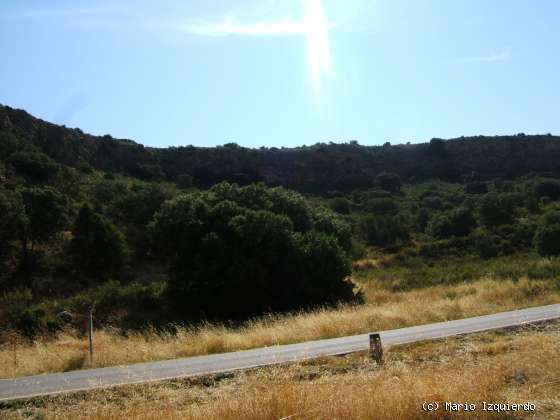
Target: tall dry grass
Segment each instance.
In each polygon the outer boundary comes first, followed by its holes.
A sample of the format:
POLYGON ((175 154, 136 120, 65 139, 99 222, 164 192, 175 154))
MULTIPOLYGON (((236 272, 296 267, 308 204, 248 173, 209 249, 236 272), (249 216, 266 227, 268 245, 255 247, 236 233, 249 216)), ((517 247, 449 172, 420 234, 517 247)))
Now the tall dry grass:
MULTIPOLYGON (((560 419, 560 334, 557 326, 554 331, 502 335, 488 334, 390 349, 385 366, 377 366, 364 356, 358 355, 342 358, 332 358, 299 364, 258 369, 250 372, 239 372, 224 379, 203 378, 100 390, 84 393, 44 398, 6 407, 6 418, 22 418, 26 416, 67 419, 95 418, 108 419, 271 419, 412 419, 428 417, 422 409, 422 402, 469 402, 478 404, 477 411, 459 413, 458 418, 523 418, 560 419), (480 410, 482 402, 533 402, 536 406, 536 412, 497 414, 480 410)), ((434 418, 450 418, 455 416, 440 409, 430 415, 434 418)))
POLYGON ((461 318, 525 307, 560 302, 560 292, 547 281, 525 280, 516 281, 484 279, 466 284, 433 287, 399 293, 393 292, 374 280, 364 288, 367 304, 358 306, 344 306, 334 309, 323 309, 286 315, 273 315, 253 320, 239 328, 233 329, 218 325, 208 325, 198 328, 179 327, 176 334, 164 334, 151 330, 130 334, 126 336, 107 330, 96 331, 94 335, 94 360, 91 366, 87 358, 87 340, 72 333, 62 333, 54 340, 37 340, 30 344, 23 341, 15 344, 7 343, 0 351, 0 377, 13 377, 50 372, 66 371, 86 367, 99 367, 207 354, 348 335, 461 318))

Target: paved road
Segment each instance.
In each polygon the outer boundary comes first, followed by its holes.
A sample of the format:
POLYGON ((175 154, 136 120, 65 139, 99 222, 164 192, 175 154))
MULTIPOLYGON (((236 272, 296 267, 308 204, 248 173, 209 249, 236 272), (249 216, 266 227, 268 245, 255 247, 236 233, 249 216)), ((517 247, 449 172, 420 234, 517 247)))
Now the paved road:
MULTIPOLYGON (((130 384, 236 370, 326 356, 345 354, 369 349, 369 334, 359 335, 262 348, 236 352, 122 366, 69 372, 0 380, 0 401, 119 385, 130 384)), ((544 306, 458 320, 411 327, 381 332, 381 340, 384 345, 395 345, 501 328, 560 318, 560 304, 544 306)))

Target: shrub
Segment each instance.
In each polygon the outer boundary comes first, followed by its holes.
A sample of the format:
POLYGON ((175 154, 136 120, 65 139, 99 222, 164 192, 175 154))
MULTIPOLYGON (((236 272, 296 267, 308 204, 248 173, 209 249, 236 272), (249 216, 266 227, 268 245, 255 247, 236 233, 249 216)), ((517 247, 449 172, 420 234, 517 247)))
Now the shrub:
POLYGON ((329 208, 330 206, 331 210, 337 213, 346 215, 350 214, 351 210, 351 204, 349 200, 343 197, 336 197, 332 199, 331 199, 329 203, 329 208))
POLYGON ((9 162, 16 168, 16 170, 33 179, 38 180, 45 181, 58 173, 59 169, 59 165, 48 156, 41 152, 35 151, 17 151, 19 152, 12 153, 9 158, 9 162))
POLYGON ((484 226, 491 227, 511 223, 513 219, 514 203, 510 200, 508 195, 499 195, 495 193, 487 193, 481 200, 479 206, 479 211, 481 222, 484 226))
POLYGON ((91 275, 105 275, 115 271, 123 265, 126 254, 126 249, 124 237, 110 221, 101 215, 96 213, 86 204, 80 210, 73 229, 73 238, 70 245, 70 252, 74 259, 74 264, 78 270, 91 275))
POLYGON ((378 214, 382 215, 387 214, 395 214, 399 212, 399 207, 395 201, 389 198, 375 198, 367 201, 364 205, 364 210, 378 214))
POLYGON ((554 224, 548 225, 540 226, 537 231, 535 237, 535 245, 538 252, 541 256, 551 256, 560 254, 560 224, 554 224))
POLYGON ((430 235, 436 238, 448 238, 452 236, 464 236, 469 234, 476 226, 476 221, 471 211, 466 208, 459 208, 446 213, 442 213, 432 218, 428 224, 427 231, 430 235))
POLYGON ((547 180, 542 180, 535 183, 534 188, 535 195, 540 198, 547 197, 554 201, 560 199, 560 181, 556 180, 549 179, 547 180))
POLYGON ((435 210, 439 210, 443 208, 443 203, 440 197, 436 196, 427 196, 422 199, 422 206, 429 209, 435 210))
POLYGON ((401 219, 397 217, 368 215, 361 220, 359 225, 359 229, 363 238, 368 245, 384 247, 388 247, 402 244, 408 242, 410 236, 408 231, 401 219))
POLYGON ((154 251, 171 257, 172 272, 168 296, 184 314, 193 317, 236 317, 276 310, 286 310, 320 304, 333 304, 340 300, 347 301, 353 298, 352 285, 343 280, 350 272, 349 257, 352 245, 349 227, 325 207, 310 207, 300 195, 280 188, 269 189, 261 185, 239 186, 222 182, 206 192, 182 194, 164 204, 150 225, 153 238, 154 251))
POLYGON ((192 187, 194 185, 194 181, 193 177, 189 174, 184 173, 186 174, 182 174, 178 175, 177 179, 177 183, 180 188, 184 188, 184 189, 192 187))
POLYGON ((386 172, 382 172, 376 176, 376 180, 380 187, 384 190, 392 192, 396 192, 400 191, 402 183, 399 175, 394 173, 386 172))
POLYGON ((556 211, 548 212, 544 217, 543 224, 537 229, 534 240, 535 246, 539 254, 543 256, 551 256, 560 254, 560 212, 556 211))
POLYGON ((473 181, 475 182, 470 182, 465 185, 465 192, 469 194, 486 194, 488 191, 488 187, 486 183, 485 182, 477 181, 473 181))

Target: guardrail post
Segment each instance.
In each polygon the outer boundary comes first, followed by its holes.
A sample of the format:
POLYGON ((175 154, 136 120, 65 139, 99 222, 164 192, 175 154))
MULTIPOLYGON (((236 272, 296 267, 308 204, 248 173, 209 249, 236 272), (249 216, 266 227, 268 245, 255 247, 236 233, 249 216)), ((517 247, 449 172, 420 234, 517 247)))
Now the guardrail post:
POLYGON ((378 333, 374 333, 369 335, 370 349, 371 357, 379 364, 383 363, 383 349, 381 341, 380 334, 378 333))

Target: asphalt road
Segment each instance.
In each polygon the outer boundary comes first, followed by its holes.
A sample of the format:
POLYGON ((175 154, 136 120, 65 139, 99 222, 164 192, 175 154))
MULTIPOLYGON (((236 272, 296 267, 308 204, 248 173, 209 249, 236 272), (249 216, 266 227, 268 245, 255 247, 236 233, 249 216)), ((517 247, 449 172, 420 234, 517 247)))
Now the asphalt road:
MULTIPOLYGON (((216 373, 302 360, 324 356, 339 355, 369 349, 369 333, 352 336, 261 348, 236 352, 129 365, 42 375, 0 380, 0 401, 4 401, 23 398, 105 387, 216 373)), ((470 318, 386 331, 380 333, 383 345, 395 345, 508 327, 560 318, 560 304, 551 305, 470 318)))

